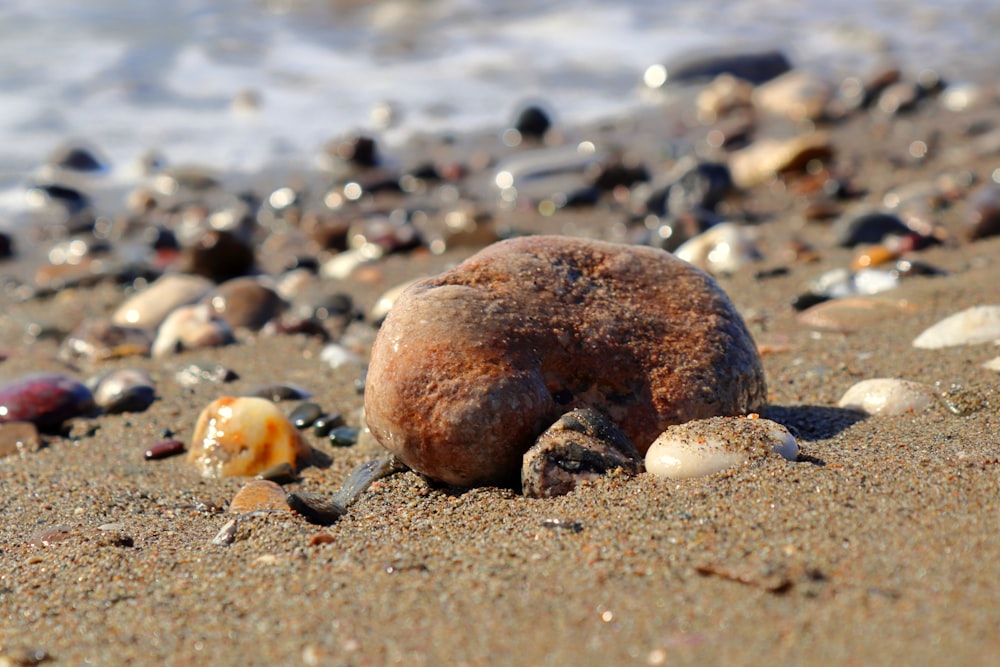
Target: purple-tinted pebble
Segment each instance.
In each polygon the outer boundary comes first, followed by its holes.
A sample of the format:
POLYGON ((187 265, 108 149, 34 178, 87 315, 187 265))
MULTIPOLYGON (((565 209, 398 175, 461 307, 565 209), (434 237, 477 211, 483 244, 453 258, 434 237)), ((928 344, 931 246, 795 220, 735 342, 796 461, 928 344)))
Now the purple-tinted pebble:
POLYGON ((159 442, 151 446, 146 450, 144 455, 146 460, 157 460, 166 458, 180 454, 185 451, 185 446, 184 442, 174 439, 159 442))
POLYGON ((32 422, 41 429, 57 427, 67 419, 84 414, 93 408, 94 403, 91 391, 83 384, 68 376, 55 373, 41 373, 26 376, 0 387, 0 423, 15 421, 32 422))

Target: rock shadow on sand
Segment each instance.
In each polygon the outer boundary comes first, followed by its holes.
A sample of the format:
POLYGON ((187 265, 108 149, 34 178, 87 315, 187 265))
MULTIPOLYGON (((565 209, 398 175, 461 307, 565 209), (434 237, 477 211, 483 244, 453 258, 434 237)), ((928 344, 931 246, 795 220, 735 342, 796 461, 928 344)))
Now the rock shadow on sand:
POLYGON ((789 428, 798 440, 815 441, 831 438, 867 417, 864 413, 854 410, 836 407, 822 406, 780 406, 770 405, 760 411, 762 417, 775 421, 789 428))

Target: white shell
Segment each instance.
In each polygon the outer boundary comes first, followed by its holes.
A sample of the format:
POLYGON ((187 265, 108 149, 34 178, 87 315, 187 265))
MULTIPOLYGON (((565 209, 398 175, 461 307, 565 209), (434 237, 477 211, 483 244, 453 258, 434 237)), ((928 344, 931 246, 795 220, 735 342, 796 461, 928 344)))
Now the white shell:
POLYGON ((1000 355, 982 364, 982 367, 989 370, 1000 371, 1000 355))
POLYGON ((977 344, 992 341, 1000 341, 1000 305, 980 305, 965 310, 947 317, 924 331, 913 342, 913 346, 922 349, 935 349, 954 346, 977 344))
POLYGON ((730 222, 722 222, 690 239, 677 248, 674 255, 702 269, 714 274, 724 273, 729 274, 737 272, 747 263, 760 258, 760 253, 757 247, 755 232, 750 228, 730 222))
POLYGON ((877 378, 861 381, 850 387, 838 402, 838 407, 859 410, 870 415, 891 416, 924 409, 934 401, 934 395, 931 387, 922 383, 890 378, 877 378))
POLYGON ((775 453, 789 460, 795 460, 799 452, 798 444, 787 428, 770 420, 752 417, 717 417, 689 422, 669 427, 652 443, 645 457, 646 471, 655 476, 678 480, 710 475, 764 456, 775 453))

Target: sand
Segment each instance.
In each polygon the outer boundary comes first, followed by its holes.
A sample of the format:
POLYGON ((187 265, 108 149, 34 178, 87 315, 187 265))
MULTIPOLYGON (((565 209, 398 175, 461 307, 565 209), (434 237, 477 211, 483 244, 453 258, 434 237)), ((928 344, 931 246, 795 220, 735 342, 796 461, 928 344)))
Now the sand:
MULTIPOLYGON (((227 348, 189 352, 165 359, 126 358, 79 370, 79 377, 110 368, 146 367, 158 381, 159 400, 144 412, 77 420, 69 437, 44 436, 44 448, 0 460, 0 664, 31 664, 43 656, 60 665, 371 665, 986 664, 1000 650, 1000 542, 995 535, 1000 481, 999 374, 979 366, 1000 353, 993 344, 935 350, 916 350, 910 343, 925 327, 967 306, 1000 302, 1000 238, 947 244, 914 254, 950 275, 909 278, 885 298, 906 301, 848 333, 819 333, 798 323, 789 301, 825 269, 848 265, 856 251, 832 246, 828 223, 805 223, 801 215, 809 199, 789 187, 759 187, 727 206, 757 215, 765 259, 720 280, 760 343, 770 388, 768 417, 795 429, 804 455, 795 463, 776 457, 712 476, 680 482, 616 475, 556 499, 534 500, 504 488, 436 488, 409 472, 378 481, 337 524, 322 529, 292 515, 273 514, 243 519, 231 547, 210 544, 229 516, 224 509, 244 480, 202 480, 183 457, 147 462, 142 453, 168 429, 188 439, 199 411, 215 398, 279 380, 309 389, 319 403, 358 424, 357 365, 332 370, 318 360, 323 343, 303 336, 257 337, 227 348), (938 403, 919 413, 867 419, 834 406, 852 383, 876 376, 961 386, 983 400, 985 408, 959 417, 938 403), (214 360, 240 373, 237 382, 183 389, 173 380, 174 370, 192 360, 214 360), (813 242, 819 262, 789 260, 784 251, 792 237, 813 242), (44 547, 30 543, 42 530, 65 525, 64 539, 44 547), (754 272, 779 267, 788 273, 756 279, 754 272)), ((869 191, 860 201, 876 204, 888 187, 965 169, 986 180, 997 165, 996 154, 957 160, 947 150, 975 142, 966 132, 975 114, 951 114, 930 101, 912 115, 887 121, 867 112, 830 128, 840 164, 851 168, 851 182, 869 191), (936 149, 923 160, 906 158, 908 143, 936 132, 936 149)), ((122 287, 103 284, 20 304, 5 297, 0 327, 6 379, 35 370, 70 371, 55 358, 58 342, 44 337, 24 342, 24 322, 62 322, 109 312, 123 298, 122 287)), ((345 281, 344 286, 367 308, 380 291, 409 278, 438 271, 476 250, 465 246, 438 256, 420 252, 388 257, 373 281, 345 281)), ((497 212, 497 219, 531 232, 559 230, 608 238, 621 216, 602 207, 543 216, 523 210, 497 212)), ((291 490, 332 493, 353 467, 379 454, 371 444, 335 449, 310 434, 311 442, 331 458, 330 466, 306 468, 291 490)), ((940 225, 958 235, 967 214, 964 194, 936 214, 940 225)), ((643 123, 621 123, 608 130, 626 143, 643 144, 643 123)))

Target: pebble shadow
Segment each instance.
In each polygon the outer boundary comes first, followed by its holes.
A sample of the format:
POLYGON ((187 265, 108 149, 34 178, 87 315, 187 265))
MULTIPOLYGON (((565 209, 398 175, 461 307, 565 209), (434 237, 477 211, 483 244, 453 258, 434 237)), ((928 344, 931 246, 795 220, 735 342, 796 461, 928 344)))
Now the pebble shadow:
POLYGON ((836 407, 818 406, 768 406, 761 412, 761 416, 781 424, 789 428, 797 439, 807 441, 815 441, 831 438, 856 423, 865 419, 866 415, 859 411, 836 407))

